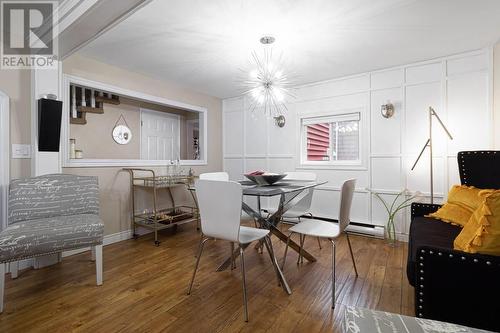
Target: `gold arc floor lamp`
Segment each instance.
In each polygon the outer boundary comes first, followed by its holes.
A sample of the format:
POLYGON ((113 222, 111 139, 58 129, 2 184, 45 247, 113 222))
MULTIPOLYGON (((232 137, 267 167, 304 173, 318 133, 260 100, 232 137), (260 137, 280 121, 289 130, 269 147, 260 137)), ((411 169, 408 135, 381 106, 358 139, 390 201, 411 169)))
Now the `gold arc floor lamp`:
POLYGON ((430 203, 433 204, 434 195, 433 186, 433 150, 432 143, 433 145, 432 134, 432 117, 435 116, 439 123, 446 133, 451 140, 453 140, 452 136, 436 112, 432 107, 429 107, 429 136, 425 144, 413 165, 411 169, 413 171, 424 152, 427 147, 429 147, 430 159, 430 203))

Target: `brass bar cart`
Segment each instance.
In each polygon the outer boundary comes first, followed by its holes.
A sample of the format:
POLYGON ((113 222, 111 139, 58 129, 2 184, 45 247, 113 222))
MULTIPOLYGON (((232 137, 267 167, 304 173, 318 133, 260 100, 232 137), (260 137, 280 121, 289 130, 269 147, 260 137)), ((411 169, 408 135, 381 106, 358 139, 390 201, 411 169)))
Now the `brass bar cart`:
POLYGON ((200 221, 198 206, 196 197, 192 190, 195 176, 185 175, 167 175, 157 176, 153 169, 131 168, 122 169, 130 174, 131 194, 131 216, 133 235, 134 239, 137 239, 138 235, 136 228, 141 227, 154 231, 154 244, 159 247, 158 231, 176 226, 182 224, 196 221, 198 230, 200 221), (172 194, 171 187, 184 185, 193 198, 194 206, 177 205, 172 194), (151 209, 147 209, 142 212, 137 212, 136 209, 135 191, 140 188, 150 193, 152 201, 151 209), (172 208, 160 208, 159 197, 158 192, 161 190, 166 190, 172 203, 172 208))

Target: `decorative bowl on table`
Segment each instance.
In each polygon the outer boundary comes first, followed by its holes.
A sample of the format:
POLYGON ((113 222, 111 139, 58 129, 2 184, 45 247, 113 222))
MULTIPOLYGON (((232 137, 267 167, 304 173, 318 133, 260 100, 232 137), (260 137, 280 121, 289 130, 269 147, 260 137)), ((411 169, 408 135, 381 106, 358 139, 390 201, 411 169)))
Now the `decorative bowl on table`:
POLYGON ((247 173, 249 174, 244 174, 245 177, 251 181, 258 185, 271 185, 277 182, 282 179, 287 175, 285 174, 268 173, 262 172, 260 172, 256 171, 258 172, 247 173))

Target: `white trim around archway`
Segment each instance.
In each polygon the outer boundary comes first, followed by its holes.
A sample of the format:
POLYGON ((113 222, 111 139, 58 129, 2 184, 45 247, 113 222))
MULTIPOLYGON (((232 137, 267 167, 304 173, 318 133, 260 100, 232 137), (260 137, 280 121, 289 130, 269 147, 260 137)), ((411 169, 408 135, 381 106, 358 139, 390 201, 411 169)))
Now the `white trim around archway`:
POLYGON ((10 140, 10 124, 9 120, 10 110, 9 97, 4 92, 0 91, 0 215, 0 231, 7 226, 8 193, 8 189, 10 178, 10 156, 9 152, 10 140))

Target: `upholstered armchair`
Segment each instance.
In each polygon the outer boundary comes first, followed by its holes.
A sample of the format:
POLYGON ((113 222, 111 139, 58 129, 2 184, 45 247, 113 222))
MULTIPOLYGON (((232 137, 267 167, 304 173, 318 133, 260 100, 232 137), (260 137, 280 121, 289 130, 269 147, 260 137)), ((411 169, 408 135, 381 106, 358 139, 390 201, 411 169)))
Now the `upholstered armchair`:
POLYGON ((12 262, 44 255, 60 253, 64 251, 90 247, 92 251, 92 256, 96 263, 96 273, 97 285, 102 285, 102 258, 103 224, 99 217, 99 208, 98 185, 97 177, 81 176, 62 174, 53 174, 30 178, 13 180, 10 185, 9 192, 9 201, 8 224, 7 228, 0 232, 0 312, 3 311, 4 282, 7 264, 12 262))

